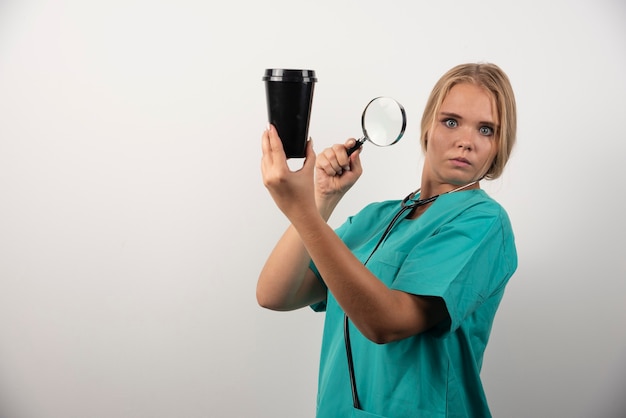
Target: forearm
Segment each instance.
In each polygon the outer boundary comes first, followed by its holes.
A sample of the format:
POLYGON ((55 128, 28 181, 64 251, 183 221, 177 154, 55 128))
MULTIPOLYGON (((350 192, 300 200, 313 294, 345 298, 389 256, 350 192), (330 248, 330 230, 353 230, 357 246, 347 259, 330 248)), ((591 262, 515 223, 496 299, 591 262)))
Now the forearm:
POLYGON ((355 324, 365 335, 374 339, 374 335, 378 333, 385 322, 384 317, 393 306, 391 291, 384 283, 379 280, 353 255, 351 251, 327 224, 323 220, 318 218, 294 223, 304 245, 328 287, 342 308, 355 324))
POLYGON ((311 259, 296 230, 291 225, 285 232, 272 251, 265 264, 258 278, 256 293, 258 303, 263 307, 274 310, 291 310, 300 308, 314 302, 311 297, 307 296, 304 287, 309 264, 311 259))
MULTIPOLYGON (((312 304, 325 298, 325 289, 317 279, 311 277, 312 273, 309 269, 311 258, 298 233, 294 226, 290 225, 279 240, 267 260, 260 274, 257 284, 257 300, 260 305, 269 309, 278 310, 291 310, 312 304)), ((341 197, 330 199, 320 195, 316 199, 317 210, 324 221, 328 220, 341 197)))

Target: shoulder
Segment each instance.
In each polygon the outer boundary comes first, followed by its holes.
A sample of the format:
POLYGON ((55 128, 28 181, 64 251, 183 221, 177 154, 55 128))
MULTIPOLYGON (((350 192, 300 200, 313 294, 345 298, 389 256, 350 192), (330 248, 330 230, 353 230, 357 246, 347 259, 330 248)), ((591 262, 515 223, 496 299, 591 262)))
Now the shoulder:
POLYGON ((475 207, 491 210, 503 210, 502 206, 497 201, 487 194, 487 192, 482 189, 477 189, 473 190, 461 191, 453 193, 445 194, 439 197, 439 200, 451 206, 470 208, 475 207))
POLYGON ((437 211, 433 211, 433 226, 435 233, 455 231, 455 234, 459 234, 472 239, 485 245, 494 245, 500 247, 504 250, 514 253, 514 233, 509 217, 504 207, 482 190, 465 191, 442 196, 435 203, 439 205, 437 211))
POLYGON ((499 220, 505 224, 510 224, 509 216, 503 206, 481 189, 464 191, 441 196, 438 200, 440 205, 440 210, 454 217, 480 216, 480 215, 492 218, 494 220, 499 220))

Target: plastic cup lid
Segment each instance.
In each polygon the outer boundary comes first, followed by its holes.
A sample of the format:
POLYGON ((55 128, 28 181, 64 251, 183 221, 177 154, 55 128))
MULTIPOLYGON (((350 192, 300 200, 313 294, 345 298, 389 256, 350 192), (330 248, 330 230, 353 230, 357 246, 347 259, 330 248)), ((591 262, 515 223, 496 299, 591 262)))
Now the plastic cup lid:
POLYGON ((298 69, 266 69, 263 81, 277 81, 300 82, 316 82, 317 80, 314 70, 298 69))

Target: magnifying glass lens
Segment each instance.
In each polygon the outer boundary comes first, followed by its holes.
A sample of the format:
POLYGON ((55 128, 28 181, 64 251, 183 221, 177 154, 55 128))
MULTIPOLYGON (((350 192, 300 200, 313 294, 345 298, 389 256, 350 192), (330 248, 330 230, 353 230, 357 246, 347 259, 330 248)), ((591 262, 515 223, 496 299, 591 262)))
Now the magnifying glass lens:
POLYGON ((381 146, 387 146, 397 142, 403 134, 405 126, 405 115, 404 110, 398 102, 391 98, 385 97, 380 97, 373 100, 367 107, 364 112, 362 119, 362 128, 367 139, 376 145, 381 146))
POLYGON ((356 145, 347 151, 349 155, 356 151, 367 140, 378 146, 388 146, 396 143, 403 136, 406 126, 406 116, 405 111, 402 105, 392 98, 380 96, 370 101, 363 112, 361 120, 362 128, 364 136, 358 140, 356 145))

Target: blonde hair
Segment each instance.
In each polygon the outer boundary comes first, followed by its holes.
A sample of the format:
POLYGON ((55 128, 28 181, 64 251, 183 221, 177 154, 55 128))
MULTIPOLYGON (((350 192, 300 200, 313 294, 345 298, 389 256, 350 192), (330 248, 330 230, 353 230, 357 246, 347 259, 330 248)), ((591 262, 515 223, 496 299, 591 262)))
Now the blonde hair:
POLYGON ((421 125, 421 136, 420 140, 423 151, 426 151, 428 134, 434 123, 442 103, 453 86, 464 83, 474 84, 485 89, 492 96, 498 115, 496 134, 497 153, 484 178, 495 179, 501 175, 509 158, 516 139, 517 118, 514 93, 507 75, 495 64, 487 63, 470 63, 456 66, 444 74, 435 85, 429 97, 422 116, 421 125))

